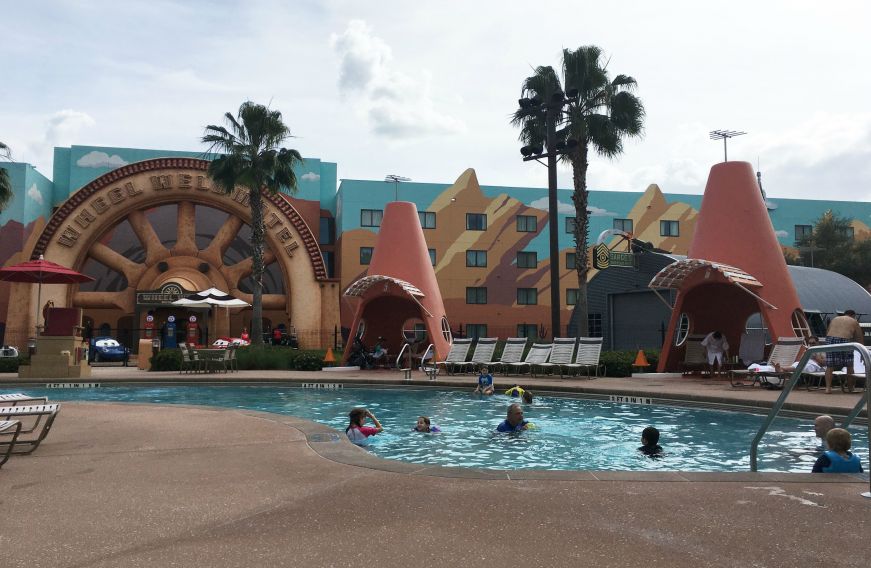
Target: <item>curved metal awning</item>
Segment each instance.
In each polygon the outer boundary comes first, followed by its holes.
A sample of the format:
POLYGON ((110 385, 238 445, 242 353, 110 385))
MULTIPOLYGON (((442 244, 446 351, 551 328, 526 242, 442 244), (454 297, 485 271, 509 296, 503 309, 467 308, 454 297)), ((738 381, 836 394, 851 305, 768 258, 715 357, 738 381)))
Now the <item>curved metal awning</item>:
MULTIPOLYGON (((739 268, 724 264, 702 259, 683 259, 667 266, 657 273, 647 286, 653 290, 665 288, 670 289, 680 289, 687 278, 698 270, 710 270, 715 271, 725 278, 728 282, 734 284, 772 309, 778 308, 748 289, 748 287, 761 288, 762 284, 757 278, 739 268)), ((671 308, 670 304, 666 303, 671 308)))
POLYGON ((400 279, 383 275, 370 275, 360 279, 355 282, 345 291, 344 295, 352 297, 360 297, 372 287, 380 283, 385 282, 392 283, 400 287, 410 295, 418 298, 426 296, 421 290, 412 284, 400 279))

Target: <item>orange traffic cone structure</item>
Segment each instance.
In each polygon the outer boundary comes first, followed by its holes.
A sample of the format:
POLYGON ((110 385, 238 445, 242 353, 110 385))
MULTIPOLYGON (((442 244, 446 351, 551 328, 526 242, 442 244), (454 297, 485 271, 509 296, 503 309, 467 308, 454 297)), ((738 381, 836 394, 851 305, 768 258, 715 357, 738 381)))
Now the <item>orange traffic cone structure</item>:
POLYGON ((643 350, 639 349, 634 362, 632 366, 641 367, 645 367, 650 365, 643 350))
POLYGON ((330 366, 335 363, 336 360, 333 352, 332 347, 328 347, 327 351, 323 360, 323 362, 330 366))

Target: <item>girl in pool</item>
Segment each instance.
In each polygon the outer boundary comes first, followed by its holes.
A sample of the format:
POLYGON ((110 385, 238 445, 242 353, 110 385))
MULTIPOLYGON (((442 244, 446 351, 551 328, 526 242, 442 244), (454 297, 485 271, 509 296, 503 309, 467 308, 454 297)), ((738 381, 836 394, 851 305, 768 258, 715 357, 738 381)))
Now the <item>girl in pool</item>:
POLYGON ((367 444, 368 437, 379 433, 383 431, 383 427, 378 420, 368 409, 362 408, 353 408, 349 414, 349 425, 346 429, 346 434, 352 443, 362 446, 367 444), (376 426, 370 427, 363 425, 368 416, 376 426))
POLYGON ((430 418, 425 416, 420 416, 418 419, 413 431, 425 433, 437 433, 441 432, 440 428, 436 425, 431 424, 430 418))

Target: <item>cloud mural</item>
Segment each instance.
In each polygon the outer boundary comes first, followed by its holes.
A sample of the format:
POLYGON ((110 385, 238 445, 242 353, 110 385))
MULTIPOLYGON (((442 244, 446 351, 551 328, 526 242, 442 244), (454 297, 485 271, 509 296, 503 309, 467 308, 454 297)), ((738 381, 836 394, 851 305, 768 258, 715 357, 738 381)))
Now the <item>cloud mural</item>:
POLYGON ((775 236, 779 238, 785 238, 789 236, 789 232, 785 230, 779 230, 775 231, 775 236))
MULTIPOLYGON (((572 204, 558 201, 557 209, 558 213, 572 215, 575 213, 575 209, 572 204)), ((536 208, 547 211, 548 209, 548 197, 543 197, 529 203, 530 207, 536 208)))
POLYGON ((28 197, 29 197, 39 204, 42 205, 44 201, 43 197, 36 184, 35 183, 30 186, 27 192, 28 197))
POLYGON ((305 181, 316 181, 320 180, 320 175, 313 172, 309 172, 301 176, 301 179, 305 181))
POLYGON ((593 206, 589 206, 587 210, 590 215, 594 217, 603 216, 615 217, 618 216, 618 213, 612 212, 605 209, 593 206))
POLYGON ((109 156, 107 153, 99 151, 91 151, 75 162, 77 166, 89 168, 116 168, 124 166, 129 163, 116 154, 109 156))

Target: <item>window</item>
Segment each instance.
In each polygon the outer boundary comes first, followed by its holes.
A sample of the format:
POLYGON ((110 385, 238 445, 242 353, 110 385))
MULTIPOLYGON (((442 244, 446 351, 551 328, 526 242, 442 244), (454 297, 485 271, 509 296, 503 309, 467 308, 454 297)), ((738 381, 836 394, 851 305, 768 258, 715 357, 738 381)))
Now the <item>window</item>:
POLYGON ((791 318, 793 330, 796 337, 802 337, 806 339, 812 336, 810 326, 805 316, 804 312, 800 309, 795 309, 791 318))
POLYGON ((517 337, 524 337, 535 340, 538 339, 538 329, 537 324, 532 324, 522 323, 517 325, 517 337))
POLYGON ((517 303, 520 305, 537 305, 537 288, 517 288, 517 303))
POLYGON ((370 264, 373 252, 373 247, 360 247, 360 265, 368 265, 370 264))
POLYGON ((363 209, 361 212, 361 227, 380 227, 383 215, 383 210, 363 209))
POLYGON ((680 313, 679 319, 676 331, 675 346, 680 346, 684 344, 689 335, 690 329, 691 329, 689 316, 685 313, 680 313))
POLYGON ((478 339, 482 337, 487 337, 487 324, 466 324, 466 337, 474 339, 478 339))
POLYGON ((516 264, 518 268, 537 268, 537 253, 533 252, 519 251, 516 257, 516 264))
POLYGON ((431 262, 431 263, 434 267, 436 264, 436 249, 429 248, 428 251, 431 262))
POLYGON ((537 218, 534 216, 519 215, 516 217, 517 225, 517 232, 537 232, 537 218))
POLYGON ((566 253, 565 264, 567 269, 572 269, 570 270, 576 269, 576 253, 566 253))
POLYGON ((422 229, 436 229, 436 212, 431 212, 423 211, 418 213, 422 229))
POLYGON ((487 267, 487 251, 481 250, 466 250, 466 267, 487 267))
POLYGON ((335 253, 332 251, 322 251, 323 258, 328 278, 333 278, 335 275, 335 253))
POLYGON ((441 319, 441 329, 444 339, 449 343, 453 343, 452 331, 451 333, 450 325, 445 315, 441 319))
POLYGON ((633 219, 613 219, 613 229, 623 231, 629 233, 633 233, 633 219))
POLYGON ((570 306, 576 305, 578 297, 579 289, 574 288, 570 288, 566 290, 566 304, 570 306))
POLYGON ((567 217, 565 221, 565 232, 570 234, 574 234, 576 226, 576 217, 567 217))
POLYGON ((319 225, 319 244, 326 245, 334 244, 335 240, 335 219, 328 217, 321 217, 319 225))
POLYGON ((470 213, 466 213, 466 229, 468 230, 483 231, 487 229, 487 214, 470 213))
POLYGON ((663 220, 660 223, 660 236, 673 237, 679 237, 679 221, 663 220))
POLYGON ((795 233, 795 239, 796 243, 803 241, 803 240, 811 238, 813 233, 813 225, 795 225, 794 229, 795 233))
POLYGON ((589 313, 588 316, 588 327, 589 337, 603 337, 602 330, 602 314, 598 313, 589 313))
POLYGON ((487 287, 466 287, 466 304, 487 304, 487 287))

